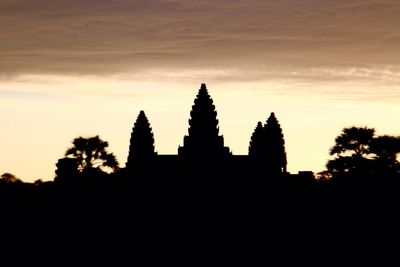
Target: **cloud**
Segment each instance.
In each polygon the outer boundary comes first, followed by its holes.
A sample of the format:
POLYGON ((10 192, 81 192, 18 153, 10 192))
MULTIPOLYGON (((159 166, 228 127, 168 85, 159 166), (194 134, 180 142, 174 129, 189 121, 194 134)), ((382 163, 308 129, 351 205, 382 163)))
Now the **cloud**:
POLYGON ((14 75, 30 73, 83 74, 113 74, 123 72, 139 72, 150 69, 236 69, 266 71, 273 69, 285 72, 310 68, 335 68, 340 65, 347 69, 357 66, 363 67, 367 64, 384 64, 398 66, 400 52, 397 48, 400 44, 400 2, 392 0, 359 0, 350 2, 342 0, 326 1, 307 0, 303 1, 269 1, 257 0, 243 1, 233 0, 209 1, 187 0, 183 1, 159 0, 69 1, 65 0, 9 1, 1 0, 0 5, 0 72, 4 75, 14 75))

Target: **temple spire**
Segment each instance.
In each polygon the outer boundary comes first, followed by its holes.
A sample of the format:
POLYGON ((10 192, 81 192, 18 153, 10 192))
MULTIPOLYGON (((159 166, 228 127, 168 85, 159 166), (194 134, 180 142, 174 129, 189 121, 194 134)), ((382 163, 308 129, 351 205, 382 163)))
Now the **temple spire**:
POLYGON ((178 154, 186 158, 220 158, 229 153, 229 148, 224 147, 224 143, 223 136, 219 136, 219 131, 217 115, 213 101, 208 92, 206 85, 203 83, 201 85, 191 110, 190 114, 188 135, 184 137, 184 145, 178 149, 178 154))
POLYGON ((272 112, 266 123, 264 127, 265 136, 266 156, 266 166, 269 171, 275 173, 287 173, 287 161, 285 147, 285 142, 283 133, 280 125, 274 113, 272 112))
POLYGON ((283 133, 280 125, 274 113, 272 112, 267 120, 266 124, 263 127, 261 122, 258 123, 252 135, 250 140, 249 151, 249 156, 253 162, 259 165, 262 165, 266 172, 272 174, 283 173, 287 173, 287 161, 285 147, 285 143, 283 133))
POLYGON ((132 130, 130 142, 129 153, 126 166, 127 165, 128 169, 133 166, 135 162, 140 161, 148 161, 152 159, 155 155, 154 139, 151 127, 149 122, 144 112, 145 111, 140 111, 136 121, 132 130))
POLYGON ((249 147, 249 156, 253 159, 257 159, 262 158, 265 148, 265 141, 264 128, 261 122, 258 122, 256 127, 251 137, 249 147))

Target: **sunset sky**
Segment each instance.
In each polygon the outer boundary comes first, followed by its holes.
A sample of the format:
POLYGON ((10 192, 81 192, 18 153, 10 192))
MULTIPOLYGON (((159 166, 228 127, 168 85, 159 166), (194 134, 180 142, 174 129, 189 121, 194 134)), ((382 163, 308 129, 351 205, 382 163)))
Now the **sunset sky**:
POLYGON ((0 0, 0 173, 9 172, 26 181, 54 179, 55 164, 63 155, 75 137, 98 135, 110 143, 109 150, 115 153, 121 165, 125 166, 131 129, 140 109, 145 110, 154 131, 156 149, 159 154, 175 154, 187 131, 190 110, 201 83, 206 83, 217 109, 221 133, 234 154, 246 154, 250 136, 258 121, 265 122, 271 111, 275 113, 284 131, 288 159, 288 170, 293 173, 303 170, 322 171, 329 156, 328 152, 343 127, 355 125, 375 127, 378 134, 400 135, 400 2, 396 0, 212 0, 0 0))

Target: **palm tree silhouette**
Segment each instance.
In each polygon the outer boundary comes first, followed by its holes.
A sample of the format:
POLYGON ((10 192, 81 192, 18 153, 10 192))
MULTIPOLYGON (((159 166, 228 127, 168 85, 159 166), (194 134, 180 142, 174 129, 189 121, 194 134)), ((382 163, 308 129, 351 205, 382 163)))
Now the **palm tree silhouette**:
POLYGON ((349 128, 344 128, 339 136, 335 140, 335 145, 331 148, 330 153, 332 155, 338 154, 349 153, 354 154, 360 157, 366 157, 370 152, 370 146, 375 134, 375 129, 371 128, 363 127, 351 127, 349 128))
POLYGON ((73 146, 67 150, 65 156, 68 158, 73 158, 77 160, 77 164, 78 170, 82 172, 89 171, 98 170, 105 171, 109 169, 113 171, 117 171, 119 167, 118 161, 113 153, 109 153, 105 150, 108 146, 108 142, 101 140, 99 136, 89 137, 89 138, 80 137, 73 139, 73 146))
POLYGON ((328 161, 327 166, 328 170, 332 173, 347 173, 353 171, 359 171, 365 169, 370 164, 372 157, 371 145, 374 139, 375 129, 364 127, 351 127, 349 128, 344 128, 339 136, 336 137, 334 146, 330 150, 330 155, 335 156, 335 158, 328 161))

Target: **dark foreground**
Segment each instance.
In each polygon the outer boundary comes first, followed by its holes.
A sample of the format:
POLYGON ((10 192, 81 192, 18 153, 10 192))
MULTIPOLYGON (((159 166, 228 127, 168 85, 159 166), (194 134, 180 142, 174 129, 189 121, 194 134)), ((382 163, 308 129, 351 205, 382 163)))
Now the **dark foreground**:
POLYGON ((184 177, 169 177, 141 174, 133 178, 128 175, 108 175, 82 176, 63 183, 23 184, 0 185, 1 214, 2 256, 18 255, 12 259, 16 262, 22 259, 31 261, 46 260, 57 266, 68 264, 72 266, 103 264, 114 266, 159 262, 171 262, 192 265, 196 263, 212 264, 233 262, 283 265, 287 263, 327 265, 373 263, 384 264, 389 261, 392 266, 397 263, 399 252, 399 232, 400 182, 393 177, 350 177, 337 181, 319 182, 286 176, 272 177, 239 174, 235 177, 203 173, 184 177))

